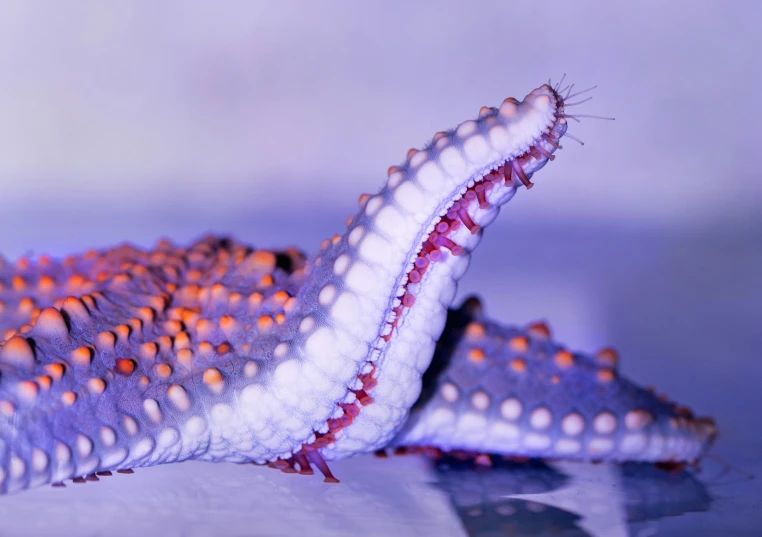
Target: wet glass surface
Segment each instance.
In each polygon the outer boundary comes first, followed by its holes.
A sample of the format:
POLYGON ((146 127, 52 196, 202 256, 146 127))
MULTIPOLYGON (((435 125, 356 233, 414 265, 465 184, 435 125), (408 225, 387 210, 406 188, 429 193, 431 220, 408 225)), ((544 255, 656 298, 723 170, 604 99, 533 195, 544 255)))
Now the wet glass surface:
MULTIPOLYGON (((660 234, 636 231, 529 227, 516 235, 516 217, 507 212, 486 237, 458 294, 482 294, 490 316, 505 322, 525 323, 542 317, 549 320, 556 338, 579 350, 616 343, 622 354, 622 373, 644 384, 651 384, 701 414, 716 417, 721 436, 699 469, 670 472, 647 465, 616 465, 561 462, 520 464, 497 460, 491 469, 455 461, 435 463, 419 456, 360 457, 331 464, 342 483, 337 486, 324 485, 319 478, 285 475, 273 470, 245 465, 185 463, 138 470, 134 475, 103 477, 99 483, 69 484, 66 489, 41 488, 0 499, 2 530, 16 535, 70 535, 207 535, 294 535, 309 527, 313 535, 479 535, 557 535, 606 537, 697 536, 754 536, 762 534, 762 461, 758 409, 762 407, 762 364, 756 350, 762 347, 756 323, 762 313, 762 253, 753 239, 660 234)), ((287 225, 281 228, 282 242, 307 246, 335 220, 327 216, 314 218, 312 232, 287 225)), ((226 223, 242 238, 269 218, 226 223)))

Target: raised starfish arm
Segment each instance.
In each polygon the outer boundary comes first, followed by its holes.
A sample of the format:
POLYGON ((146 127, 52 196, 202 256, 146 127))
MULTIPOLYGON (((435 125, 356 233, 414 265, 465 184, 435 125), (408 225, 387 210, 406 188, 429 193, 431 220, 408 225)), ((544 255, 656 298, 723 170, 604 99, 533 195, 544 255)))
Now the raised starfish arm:
POLYGON ((313 462, 331 479, 324 460, 380 449, 397 433, 420 391, 422 374, 429 365, 459 280, 483 231, 521 184, 529 187, 532 174, 551 160, 567 127, 563 98, 547 84, 531 92, 522 102, 507 98, 499 108, 482 108, 477 120, 464 122, 452 131, 438 134, 422 151, 411 150, 402 166, 390 168, 388 181, 378 194, 361 199, 361 210, 350 221, 345 234, 325 243, 309 266, 284 266, 286 256, 251 251, 224 241, 202 242, 185 251, 162 244, 154 253, 127 249, 73 258, 59 266, 49 260, 3 269, 4 316, 13 327, 0 348, 0 481, 5 492, 94 472, 188 459, 268 462, 289 470, 296 464, 305 473, 313 462))
POLYGON ((621 377, 617 369, 617 353, 612 349, 604 349, 593 355, 571 352, 552 340, 549 329, 542 322, 523 328, 501 325, 485 317, 478 299, 469 297, 459 309, 450 311, 448 322, 431 365, 424 377, 423 391, 403 429, 393 441, 392 446, 423 447, 528 457, 594 460, 669 462, 689 462, 700 459, 717 435, 714 421, 708 418, 697 418, 687 409, 671 402, 621 377))

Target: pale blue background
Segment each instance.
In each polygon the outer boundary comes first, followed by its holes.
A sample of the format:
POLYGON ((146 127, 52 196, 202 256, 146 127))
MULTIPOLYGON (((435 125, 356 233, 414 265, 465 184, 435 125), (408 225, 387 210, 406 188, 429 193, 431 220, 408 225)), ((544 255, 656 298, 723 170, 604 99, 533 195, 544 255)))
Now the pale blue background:
MULTIPOLYGON (((616 123, 587 120, 569 130, 587 143, 584 148, 568 140, 558 159, 536 176, 537 189, 518 195, 485 238, 460 289, 485 295, 490 314, 509 323, 549 318, 559 339, 584 350, 612 343, 622 350, 624 372, 717 419, 722 435, 714 453, 762 478, 762 359, 762 192, 759 164, 762 5, 759 1, 525 2, 123 2, 36 2, 7 0, 0 4, 0 252, 10 258, 29 253, 61 254, 128 240, 147 247, 163 235, 184 243, 208 231, 230 234, 259 246, 295 245, 313 251, 321 239, 340 231, 360 192, 377 190, 389 165, 401 162, 408 147, 420 147, 433 133, 476 115, 480 105, 496 105, 564 73, 581 88, 598 84, 593 100, 575 111, 616 116, 616 123)), ((712 512, 671 521, 662 536, 702 530, 691 535, 752 535, 760 528, 760 485, 746 481, 720 491, 712 512)), ((0 526, 22 528, 24 503, 49 498, 32 494, 13 498, 0 526)), ((400 527, 425 523, 401 509, 400 527)), ((164 530, 184 534, 182 515, 173 529, 166 525, 171 516, 160 520, 164 530)), ((236 529, 243 519, 219 515, 236 529)), ((194 496, 180 502, 192 511, 194 496)))

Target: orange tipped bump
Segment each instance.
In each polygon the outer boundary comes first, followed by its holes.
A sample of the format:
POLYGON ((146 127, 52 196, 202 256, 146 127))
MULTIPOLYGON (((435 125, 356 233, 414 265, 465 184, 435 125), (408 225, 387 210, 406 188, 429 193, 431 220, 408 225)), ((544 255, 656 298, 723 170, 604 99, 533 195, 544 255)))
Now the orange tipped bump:
POLYGON ((613 371, 609 369, 602 369, 597 372, 596 376, 599 381, 603 383, 611 382, 614 380, 615 376, 613 371))
POLYGON ((220 371, 216 368, 211 367, 205 370, 202 377, 204 383, 214 392, 218 394, 221 392, 224 387, 223 377, 220 371))
POLYGON ((44 371, 56 381, 61 380, 65 371, 64 365, 60 363, 51 363, 53 364, 48 364, 44 366, 44 371))
POLYGON ((28 315, 32 313, 36 306, 35 302, 32 298, 28 297, 24 297, 19 301, 18 308, 19 313, 24 315, 28 315))
POLYGON ((9 401, 4 400, 0 402, 0 413, 4 415, 8 418, 12 418, 16 410, 14 404, 9 401))
POLYGON ((54 290, 56 285, 54 280, 50 276, 42 275, 39 280, 37 286, 40 291, 44 293, 48 293, 54 290))
POLYGON ((155 370, 157 375, 162 378, 168 378, 172 373, 172 367, 168 364, 163 363, 155 365, 155 370))
POLYGON ((180 332, 175 336, 174 343, 174 348, 179 350, 182 349, 189 349, 191 346, 191 341, 189 336, 187 332, 180 332))
POLYGON ((263 315, 258 318, 257 323, 257 328, 261 331, 268 331, 273 327, 274 322, 271 316, 263 315))
POLYGON ((136 365, 134 361, 130 359, 126 358, 120 358, 116 360, 114 369, 116 373, 126 377, 131 375, 135 369, 136 365))
POLYGON ((510 365, 511 369, 518 373, 523 373, 526 369, 526 361, 520 358, 511 360, 510 365))
POLYGON ((251 254, 251 260, 256 268, 264 272, 272 272, 276 265, 276 257, 273 252, 265 250, 258 250, 251 254))
POLYGON ((555 356, 555 360, 556 364, 559 368, 566 369, 571 368, 574 364, 574 358, 572 353, 567 350, 560 350, 555 356))
POLYGON ((27 286, 26 282, 22 276, 17 275, 12 278, 11 283, 13 290, 20 291, 24 290, 27 286))
POLYGON ((465 331, 465 335, 470 338, 479 339, 483 338, 486 334, 484 327, 481 323, 476 322, 472 322, 467 325, 465 331))
POLYGON ((596 357, 599 364, 608 366, 613 367, 617 367, 619 360, 619 356, 617 351, 612 348, 608 347, 600 350, 596 353, 596 357))
POLYGON ((17 392, 19 397, 27 401, 31 401, 35 399, 38 393, 39 389, 37 384, 33 381, 26 380, 18 383, 17 388, 17 392))
POLYGON ((190 348, 184 348, 177 351, 177 362, 189 369, 192 367, 193 352, 190 348))
POLYGON ((471 348, 468 353, 468 359, 473 362, 477 363, 481 363, 485 358, 485 354, 483 350, 479 348, 471 348))
POLYGON ((34 353, 32 348, 26 339, 20 336, 13 336, 5 342, 4 346, 0 350, 0 360, 4 363, 10 364, 28 369, 33 369, 35 360, 34 353))
POLYGON ((183 326, 181 322, 175 320, 171 320, 164 323, 163 328, 165 333, 171 336, 175 336, 176 335, 183 330, 183 326))
POLYGON ((158 352, 158 347, 156 343, 152 342, 147 342, 140 345, 139 350, 139 355, 143 360, 152 361, 157 356, 158 352))
POLYGON ((105 391, 106 385, 105 381, 102 379, 97 377, 93 377, 88 380, 87 385, 89 391, 94 395, 100 395, 105 391))
POLYGON ((528 339, 524 336, 517 336, 510 339, 509 345, 512 350, 516 352, 522 353, 527 351, 529 347, 529 343, 528 339))
POLYGON ((65 311, 71 318, 75 318, 81 320, 89 319, 90 315, 82 301, 75 297, 69 295, 63 302, 61 309, 65 311))
POLYGON ((231 338, 234 333, 238 327, 237 321, 232 317, 228 315, 223 315, 220 319, 219 323, 222 330, 226 337, 231 338))
POLYGON ((137 315, 144 323, 148 324, 152 323, 155 319, 156 312, 152 308, 148 307, 142 307, 138 309, 137 315))
POLYGON ((531 335, 538 338, 549 339, 551 336, 551 331, 549 327, 546 323, 541 321, 537 321, 528 325, 527 329, 531 335))
POLYGON ((41 375, 34 378, 40 388, 44 390, 50 389, 52 382, 52 378, 47 375, 41 375))
POLYGON ((114 331, 118 339, 119 340, 126 343, 129 337, 131 332, 131 328, 126 324, 121 324, 115 327, 114 331))
POLYGON ((85 346, 81 346, 73 350, 70 355, 71 359, 75 364, 85 366, 89 366, 91 362, 93 354, 91 349, 85 346))
POLYGON ((61 399, 62 403, 66 406, 70 406, 74 404, 77 398, 77 394, 71 391, 66 391, 61 394, 61 399))

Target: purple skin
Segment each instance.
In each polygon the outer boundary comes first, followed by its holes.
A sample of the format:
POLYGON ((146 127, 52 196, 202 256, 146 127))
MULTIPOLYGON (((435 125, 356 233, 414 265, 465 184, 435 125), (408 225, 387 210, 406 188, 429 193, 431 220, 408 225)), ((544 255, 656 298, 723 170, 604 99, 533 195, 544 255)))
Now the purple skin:
POLYGON ((335 481, 324 461, 391 447, 426 446, 483 453, 589 460, 690 462, 701 457, 716 435, 715 425, 618 377, 613 353, 592 356, 564 353, 540 325, 522 331, 483 319, 479 302, 470 299, 458 310, 448 310, 482 232, 519 187, 551 159, 566 131, 564 100, 556 89, 543 85, 520 102, 509 98, 498 108, 482 108, 478 119, 439 135, 422 151, 411 151, 405 164, 391 169, 387 185, 375 196, 361 198, 361 208, 344 235, 325 243, 309 262, 299 251, 267 252, 211 236, 183 249, 164 242, 149 252, 127 246, 58 260, 0 262, 0 493, 104 472, 188 460, 267 463, 288 472, 312 473, 311 464, 335 481))

